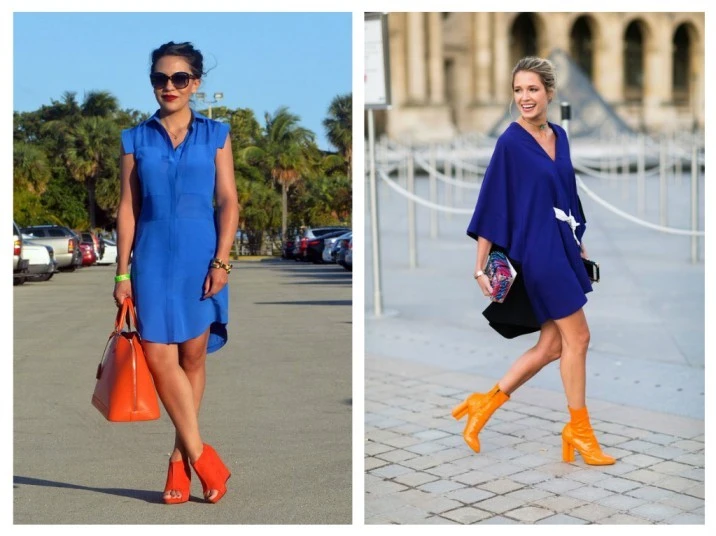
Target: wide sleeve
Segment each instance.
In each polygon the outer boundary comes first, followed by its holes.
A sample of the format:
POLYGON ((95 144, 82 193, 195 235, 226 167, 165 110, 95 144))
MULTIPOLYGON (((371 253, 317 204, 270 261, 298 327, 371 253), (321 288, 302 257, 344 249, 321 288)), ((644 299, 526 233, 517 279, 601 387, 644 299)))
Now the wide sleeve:
POLYGON ((510 172, 514 173, 511 168, 506 145, 501 137, 497 143, 486 171, 479 193, 475 209, 467 230, 467 235, 476 240, 480 237, 485 238, 508 251, 511 245, 512 227, 510 204, 510 172))
POLYGON ((121 140, 122 150, 124 154, 134 154, 134 129, 122 129, 121 136, 121 140))

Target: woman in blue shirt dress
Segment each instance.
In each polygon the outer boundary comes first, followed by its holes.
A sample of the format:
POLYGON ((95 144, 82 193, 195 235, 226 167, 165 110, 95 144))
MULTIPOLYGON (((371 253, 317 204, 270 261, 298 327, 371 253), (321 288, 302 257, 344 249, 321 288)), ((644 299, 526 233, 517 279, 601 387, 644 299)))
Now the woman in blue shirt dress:
POLYGON ((511 123, 498 140, 481 188, 474 214, 466 233, 478 242, 474 277, 483 294, 490 297, 492 289, 484 271, 489 253, 494 248, 504 251, 518 269, 518 276, 504 303, 490 305, 496 309, 493 318, 506 316, 509 328, 492 326, 508 337, 539 330, 538 343, 522 355, 488 393, 474 393, 452 411, 456 419, 468 416, 463 436, 468 445, 478 453, 480 449, 478 434, 495 410, 509 399, 509 395, 549 363, 558 359, 570 417, 562 433, 563 460, 573 462, 576 449, 587 463, 595 465, 613 464, 615 460, 602 452, 591 427, 585 401, 586 357, 590 334, 583 308, 592 287, 582 260, 587 254, 582 239, 586 223, 579 201, 566 133, 562 128, 547 121, 547 109, 555 90, 555 75, 552 63, 542 58, 526 57, 518 62, 512 72, 513 100, 521 115, 516 122, 511 123))
POLYGON ((204 391, 206 355, 221 348, 227 341, 229 255, 237 228, 239 211, 228 126, 200 115, 189 108, 190 98, 199 87, 203 73, 203 57, 191 44, 170 42, 153 51, 150 80, 159 109, 152 117, 135 127, 122 132, 120 172, 121 190, 117 221, 118 239, 118 260, 114 296, 118 307, 126 297, 132 297, 137 309, 138 329, 158 394, 176 429, 173 453, 170 458, 163 499, 168 505, 188 501, 192 466, 202 483, 205 499, 215 503, 224 495, 230 472, 210 445, 203 442, 199 432, 198 413, 204 391), (131 270, 128 274, 130 253, 132 257, 131 270))

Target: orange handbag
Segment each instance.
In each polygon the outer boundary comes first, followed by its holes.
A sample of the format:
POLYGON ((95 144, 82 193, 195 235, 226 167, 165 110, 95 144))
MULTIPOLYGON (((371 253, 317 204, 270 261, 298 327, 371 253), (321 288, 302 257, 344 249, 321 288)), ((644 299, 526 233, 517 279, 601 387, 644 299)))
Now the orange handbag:
POLYGON ((97 380, 91 402, 107 420, 115 422, 145 421, 158 419, 160 415, 159 404, 153 380, 142 348, 140 335, 136 330, 132 330, 132 324, 137 325, 135 309, 131 298, 126 298, 116 316, 115 329, 110 335, 101 361, 98 367, 96 376, 97 380), (126 321, 128 331, 122 331, 126 321))

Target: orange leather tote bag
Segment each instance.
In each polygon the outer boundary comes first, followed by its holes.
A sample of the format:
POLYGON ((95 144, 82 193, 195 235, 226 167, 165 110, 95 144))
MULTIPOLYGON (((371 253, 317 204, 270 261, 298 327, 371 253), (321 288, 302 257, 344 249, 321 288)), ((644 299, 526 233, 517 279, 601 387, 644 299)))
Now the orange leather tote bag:
POLYGON ((136 328, 136 315, 131 298, 126 298, 117 313, 114 330, 110 335, 101 361, 98 367, 96 376, 97 380, 91 402, 107 420, 115 422, 128 422, 154 420, 160 417, 159 405, 154 383, 145 358, 139 333, 132 329, 132 321, 136 328), (122 331, 126 322, 128 330, 122 331))

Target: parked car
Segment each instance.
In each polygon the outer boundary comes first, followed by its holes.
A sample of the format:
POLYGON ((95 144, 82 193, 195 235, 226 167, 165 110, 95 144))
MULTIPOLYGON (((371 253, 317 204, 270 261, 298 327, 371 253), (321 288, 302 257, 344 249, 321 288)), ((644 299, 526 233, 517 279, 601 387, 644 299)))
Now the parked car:
POLYGON ((333 236, 344 233, 352 229, 344 226, 328 226, 329 227, 306 228, 297 238, 297 242, 294 248, 294 257, 298 260, 317 262, 321 262, 322 258, 322 246, 321 239, 329 235, 333 236))
POLYGON ((346 270, 352 271, 352 239, 351 239, 348 244, 348 248, 345 255, 345 260, 343 265, 346 270))
POLYGON ((288 239, 283 242, 282 247, 282 259, 294 259, 294 253, 293 253, 296 241, 292 239, 288 239))
POLYGON ((325 241, 344 234, 344 231, 336 231, 332 233, 327 233, 319 237, 307 240, 305 249, 303 253, 304 260, 317 264, 323 263, 323 254, 325 241))
POLYGON ((348 251, 349 244, 352 238, 352 233, 349 238, 339 241, 334 248, 334 254, 336 259, 336 263, 344 267, 345 269, 345 257, 348 251))
POLYGON ((96 262, 97 258, 93 247, 91 243, 84 242, 80 244, 80 249, 82 256, 82 266, 90 266, 96 262))
POLYGON ((101 251, 100 253, 101 246, 99 238, 95 232, 89 231, 84 231, 77 233, 80 237, 80 242, 91 243, 93 247, 95 255, 98 260, 101 256, 101 251))
POLYGON ((53 276, 56 270, 56 263, 54 257, 54 252, 51 246, 37 243, 30 240, 24 240, 22 248, 23 257, 27 259, 29 264, 26 279, 28 281, 47 281, 53 276))
POLYGON ((21 228, 22 233, 31 236, 30 240, 35 240, 39 243, 53 247, 58 270, 63 270, 72 271, 77 267, 82 265, 82 259, 79 245, 81 241, 74 232, 67 227, 56 225, 35 225, 21 228))
POLYGON ((24 258, 22 250, 23 242, 22 233, 17 225, 13 220, 13 240, 14 244, 13 265, 13 285, 22 285, 25 281, 29 263, 28 259, 24 258))
POLYGON ((107 238, 103 238, 104 246, 104 252, 102 256, 96 261, 96 264, 101 265, 108 264, 106 265, 117 263, 117 249, 115 241, 107 238))
POLYGON ((331 260, 327 262, 331 262, 338 263, 339 254, 347 248, 348 242, 352 237, 352 232, 348 232, 333 239, 329 239, 332 243, 328 252, 327 255, 331 260))
POLYGON ((334 249, 338 243, 342 240, 346 240, 350 238, 352 232, 348 231, 350 232, 340 234, 340 235, 325 238, 324 244, 324 248, 322 256, 323 262, 328 263, 336 263, 336 258, 334 254, 334 249))

